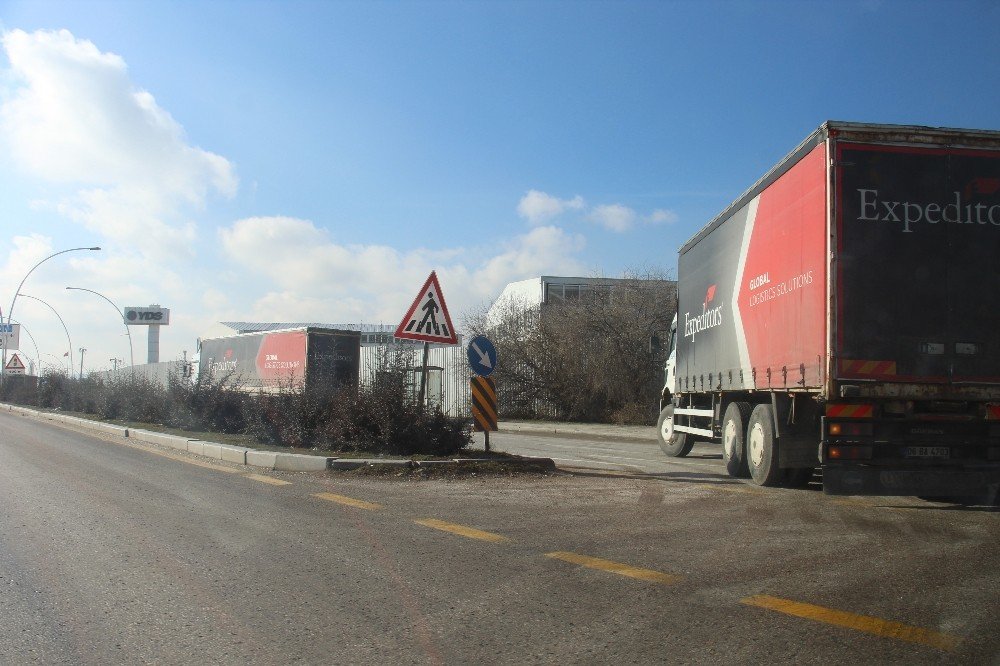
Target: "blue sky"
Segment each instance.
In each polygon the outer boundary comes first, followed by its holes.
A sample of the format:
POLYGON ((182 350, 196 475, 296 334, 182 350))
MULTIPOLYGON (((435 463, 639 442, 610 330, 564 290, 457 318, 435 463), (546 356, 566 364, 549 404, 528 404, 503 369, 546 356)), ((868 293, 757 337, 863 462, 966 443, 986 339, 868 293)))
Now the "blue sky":
MULTIPOLYGON (((453 320, 491 300, 508 282, 542 274, 618 275, 626 269, 675 271, 677 248, 825 119, 1000 129, 1000 47, 995 35, 1000 16, 997 2, 863 2, 0 2, 0 306, 6 312, 17 284, 33 264, 50 253, 78 245, 102 245, 102 253, 72 253, 43 264, 22 289, 51 303, 68 323, 75 347, 88 347, 87 369, 98 369, 127 354, 127 343, 107 304, 63 289, 66 284, 95 289, 122 306, 160 303, 172 309, 171 325, 160 334, 163 359, 178 358, 215 321, 231 319, 396 323, 431 269, 437 269, 453 320)), ((61 356, 68 344, 59 322, 43 306, 21 298, 13 315, 31 329, 43 364, 61 356)), ((137 329, 136 357, 145 358, 142 331, 137 329)))

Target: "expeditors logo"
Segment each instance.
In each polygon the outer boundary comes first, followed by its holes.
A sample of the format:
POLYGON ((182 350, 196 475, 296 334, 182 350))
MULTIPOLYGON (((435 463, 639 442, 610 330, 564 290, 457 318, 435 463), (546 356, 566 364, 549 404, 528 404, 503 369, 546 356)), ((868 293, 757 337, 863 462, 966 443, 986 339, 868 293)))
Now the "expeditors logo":
POLYGON ((716 285, 713 285, 708 288, 703 305, 702 313, 691 318, 690 313, 685 313, 685 321, 684 336, 693 338, 696 334, 718 326, 722 325, 723 321, 722 310, 725 305, 720 305, 714 308, 709 309, 709 305, 714 299, 716 291, 716 285))

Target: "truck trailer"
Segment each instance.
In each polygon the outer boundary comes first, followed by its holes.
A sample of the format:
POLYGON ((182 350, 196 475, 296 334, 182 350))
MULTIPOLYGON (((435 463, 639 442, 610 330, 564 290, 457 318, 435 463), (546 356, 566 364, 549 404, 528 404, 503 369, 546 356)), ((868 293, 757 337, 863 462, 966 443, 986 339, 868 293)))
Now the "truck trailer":
POLYGON ((828 121, 822 125, 756 183, 680 248, 678 267, 678 307, 660 405, 659 440, 668 456, 686 456, 695 441, 719 442, 728 473, 763 486, 804 484, 819 466, 825 494, 970 497, 995 492, 1000 479, 1000 132, 828 121))
POLYGON ((354 390, 358 388, 361 334, 356 331, 311 327, 302 327, 275 331, 247 333, 200 340, 198 369, 199 377, 227 381, 246 390, 271 392, 289 389, 311 391, 315 389, 344 388, 354 390))

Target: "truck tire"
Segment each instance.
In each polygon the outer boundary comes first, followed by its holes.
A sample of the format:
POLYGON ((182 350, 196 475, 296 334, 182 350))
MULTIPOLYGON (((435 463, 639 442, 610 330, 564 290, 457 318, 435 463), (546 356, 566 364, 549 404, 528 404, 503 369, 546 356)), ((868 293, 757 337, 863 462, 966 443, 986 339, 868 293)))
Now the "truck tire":
POLYGON ((694 441, 685 433, 676 432, 673 427, 673 415, 674 409, 673 405, 668 405, 661 410, 657 426, 657 435, 659 446, 666 455, 672 457, 684 457, 691 451, 694 441))
POLYGON ((746 441, 747 461, 751 477, 755 484, 761 486, 775 486, 780 484, 784 477, 778 465, 778 454, 774 434, 774 423, 771 405, 761 404, 754 407, 750 417, 746 441))
POLYGON ((723 462, 729 475, 735 478, 746 478, 750 475, 746 459, 746 451, 745 442, 748 422, 751 412, 751 404, 744 402, 733 402, 728 405, 724 415, 722 426, 723 462))

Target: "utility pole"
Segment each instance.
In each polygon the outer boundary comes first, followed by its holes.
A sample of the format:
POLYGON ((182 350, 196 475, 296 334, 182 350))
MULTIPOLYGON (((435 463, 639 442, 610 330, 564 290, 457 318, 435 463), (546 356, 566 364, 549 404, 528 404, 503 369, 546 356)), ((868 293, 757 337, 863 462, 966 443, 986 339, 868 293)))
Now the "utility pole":
POLYGON ((121 360, 123 359, 115 358, 110 358, 112 359, 108 359, 113 363, 113 372, 117 374, 118 364, 123 361, 121 360))
POLYGON ((80 372, 79 377, 81 381, 83 377, 83 371, 84 355, 87 350, 83 347, 79 348, 80 356, 80 372))

